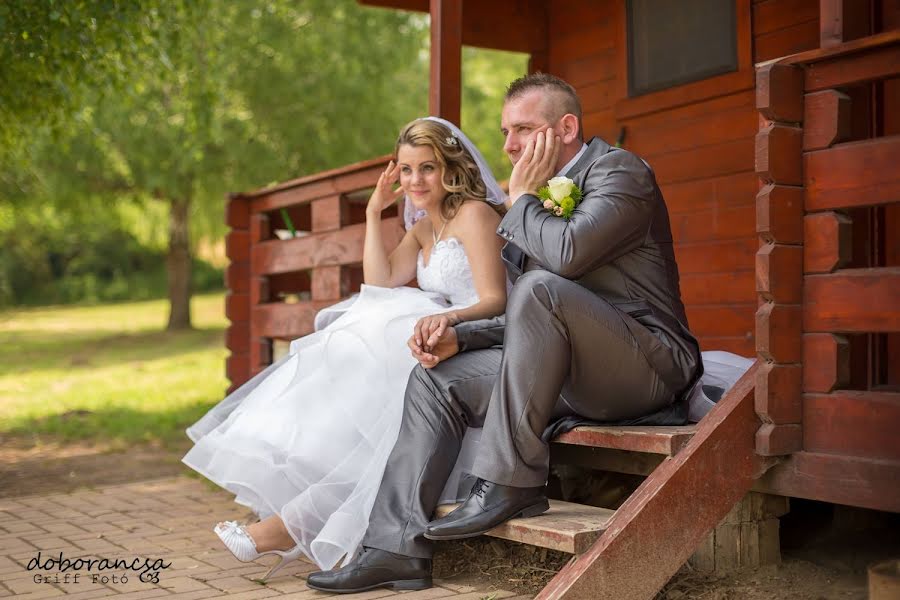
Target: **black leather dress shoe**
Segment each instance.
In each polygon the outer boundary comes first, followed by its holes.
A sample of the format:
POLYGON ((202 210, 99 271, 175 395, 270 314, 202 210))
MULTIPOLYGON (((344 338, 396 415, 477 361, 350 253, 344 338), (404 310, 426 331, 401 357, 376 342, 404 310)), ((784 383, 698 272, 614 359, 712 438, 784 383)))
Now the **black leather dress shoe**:
POLYGON ((335 593, 354 593, 382 587, 398 590, 418 590, 432 587, 432 561, 428 559, 416 558, 389 552, 374 548, 364 548, 358 557, 345 567, 333 570, 315 572, 308 575, 307 580, 308 587, 318 590, 335 593))
POLYGON ((550 506, 545 494, 545 486, 526 488, 506 486, 479 479, 465 502, 452 512, 440 519, 430 522, 423 536, 432 540, 451 540, 467 538, 481 535, 511 518, 536 516, 548 510, 550 506))

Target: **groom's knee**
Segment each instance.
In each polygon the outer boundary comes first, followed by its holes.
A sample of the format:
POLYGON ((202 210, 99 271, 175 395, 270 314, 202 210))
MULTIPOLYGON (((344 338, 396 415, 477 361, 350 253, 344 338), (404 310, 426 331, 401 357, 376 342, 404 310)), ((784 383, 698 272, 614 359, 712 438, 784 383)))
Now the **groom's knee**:
POLYGON ((567 280, 550 272, 542 270, 533 270, 525 273, 517 279, 509 296, 506 311, 508 324, 518 318, 532 314, 536 311, 552 311, 557 295, 557 291, 561 284, 567 280))
POLYGON ((428 370, 417 364, 412 370, 408 379, 405 395, 405 403, 407 406, 420 404, 423 401, 427 402, 434 398, 435 392, 435 387, 428 370))

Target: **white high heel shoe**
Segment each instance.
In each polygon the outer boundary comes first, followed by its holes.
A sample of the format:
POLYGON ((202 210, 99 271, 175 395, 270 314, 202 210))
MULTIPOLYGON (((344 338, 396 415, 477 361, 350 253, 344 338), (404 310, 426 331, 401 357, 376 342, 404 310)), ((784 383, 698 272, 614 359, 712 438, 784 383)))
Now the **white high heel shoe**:
POLYGON ((250 562, 267 555, 276 555, 280 557, 279 562, 272 566, 260 580, 264 582, 283 567, 299 558, 302 553, 300 545, 288 550, 272 550, 261 553, 257 551, 255 542, 243 526, 234 521, 227 521, 217 524, 214 530, 218 537, 234 556, 238 560, 242 562, 250 562))

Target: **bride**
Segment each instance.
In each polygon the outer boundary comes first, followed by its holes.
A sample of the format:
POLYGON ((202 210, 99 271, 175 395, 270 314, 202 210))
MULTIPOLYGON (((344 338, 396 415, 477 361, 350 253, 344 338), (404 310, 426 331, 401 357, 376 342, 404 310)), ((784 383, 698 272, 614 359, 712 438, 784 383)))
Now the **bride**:
POLYGON ((427 350, 431 336, 462 321, 488 318, 504 313, 506 301, 506 273, 500 257, 502 240, 496 233, 505 196, 477 149, 453 123, 427 116, 403 127, 395 148, 395 156, 380 177, 367 206, 363 266, 365 283, 357 297, 318 314, 316 332, 292 342, 289 354, 235 391, 186 431, 195 444, 182 462, 236 495, 236 501, 251 508, 262 520, 245 528, 234 522, 219 523, 214 531, 239 561, 252 561, 267 553, 281 558, 263 579, 304 553, 322 569, 332 568, 342 557, 352 558, 364 535, 386 463, 398 436, 407 377, 416 363, 406 343, 411 338, 427 350), (390 256, 384 251, 380 213, 405 194, 407 233, 390 256), (415 277, 420 289, 402 287, 415 277), (399 190, 391 190, 399 177, 399 190))

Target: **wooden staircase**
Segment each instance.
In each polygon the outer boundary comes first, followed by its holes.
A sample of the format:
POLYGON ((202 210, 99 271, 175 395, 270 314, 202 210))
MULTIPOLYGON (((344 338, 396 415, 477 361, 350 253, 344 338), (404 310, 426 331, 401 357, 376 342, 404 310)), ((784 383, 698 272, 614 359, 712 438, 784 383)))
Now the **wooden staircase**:
MULTIPOLYGON (((760 424, 754 409, 754 383, 758 369, 756 363, 697 426, 671 427, 580 427, 557 438, 553 444, 552 461, 599 465, 612 470, 650 475, 617 511, 551 499, 551 510, 538 517, 511 520, 486 535, 571 553, 575 556, 537 597, 541 599, 650 599, 661 588, 774 461, 755 454, 755 436, 760 424)), ((450 505, 438 508, 440 517, 454 508, 450 505)))
MULTIPOLYGON (((613 470, 643 474, 647 464, 659 463, 677 453, 691 438, 696 430, 696 426, 670 427, 577 427, 554 440, 554 463, 573 463, 594 466, 598 463, 597 455, 601 456, 599 464, 606 467, 613 466, 603 461, 602 456, 617 457, 618 463, 613 470)), ((616 511, 610 509, 551 499, 549 511, 537 517, 510 520, 485 535, 528 544, 578 555, 586 552, 606 528, 616 511)), ((458 505, 444 505, 438 508, 437 517, 444 516, 458 505)))

